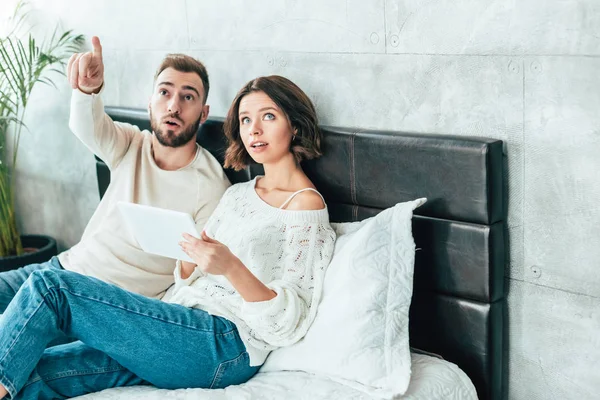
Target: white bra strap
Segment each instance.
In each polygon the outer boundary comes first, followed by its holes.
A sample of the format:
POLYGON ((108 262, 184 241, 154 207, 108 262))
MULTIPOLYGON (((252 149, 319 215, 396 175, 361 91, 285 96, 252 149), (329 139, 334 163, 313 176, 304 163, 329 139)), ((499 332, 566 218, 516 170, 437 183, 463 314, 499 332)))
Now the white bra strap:
POLYGON ((311 188, 304 188, 292 194, 279 208, 282 209, 286 207, 289 203, 296 195, 305 191, 313 191, 319 195, 322 199, 324 204, 325 204, 325 200, 321 194, 315 189, 311 188))

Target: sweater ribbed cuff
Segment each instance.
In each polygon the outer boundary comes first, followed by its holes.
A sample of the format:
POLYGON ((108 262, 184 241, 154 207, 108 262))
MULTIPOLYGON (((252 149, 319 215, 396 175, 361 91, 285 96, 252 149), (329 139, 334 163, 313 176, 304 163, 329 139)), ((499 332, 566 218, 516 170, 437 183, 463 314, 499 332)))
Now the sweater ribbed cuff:
POLYGON ((181 276, 181 272, 182 264, 181 260, 177 260, 175 269, 174 270, 175 285, 176 289, 184 286, 188 286, 194 281, 198 278, 202 277, 206 275, 201 269, 196 266, 193 272, 188 278, 184 279, 181 276))

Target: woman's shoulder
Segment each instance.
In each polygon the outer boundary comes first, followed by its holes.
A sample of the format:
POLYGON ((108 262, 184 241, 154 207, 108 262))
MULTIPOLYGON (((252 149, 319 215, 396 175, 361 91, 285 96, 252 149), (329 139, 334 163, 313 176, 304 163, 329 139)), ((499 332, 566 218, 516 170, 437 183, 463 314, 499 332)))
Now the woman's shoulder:
POLYGON ((295 211, 313 211, 326 209, 326 204, 324 199, 311 180, 304 174, 297 179, 294 186, 296 186, 290 192, 290 196, 287 201, 285 207, 286 210, 295 211))
POLYGON ((317 191, 312 189, 308 190, 305 190, 297 194, 291 199, 286 208, 288 210, 300 211, 303 210, 309 211, 312 210, 323 210, 326 206, 322 197, 317 191))

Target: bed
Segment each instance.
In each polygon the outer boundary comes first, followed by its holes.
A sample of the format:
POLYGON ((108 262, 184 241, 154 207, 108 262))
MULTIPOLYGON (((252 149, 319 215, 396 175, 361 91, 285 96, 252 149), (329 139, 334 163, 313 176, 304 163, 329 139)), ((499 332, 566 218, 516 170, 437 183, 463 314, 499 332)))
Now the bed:
MULTIPOLYGON (((108 389, 101 392, 78 397, 77 400, 114 400, 118 399, 139 400, 190 400, 194 399, 211 400, 248 400, 252 399, 271 400, 331 400, 335 399, 352 400, 367 400, 371 399, 362 392, 324 377, 297 371, 260 373, 244 384, 215 390, 197 389, 164 390, 143 386, 108 389)), ((400 398, 404 400, 477 400, 476 392, 469 378, 455 365, 435 357, 413 353, 412 358, 413 376, 407 392, 400 398)))
MULTIPOLYGON (((413 233, 417 247, 409 327, 412 352, 412 375, 409 388, 403 399, 502 399, 505 375, 504 344, 504 324, 506 305, 504 287, 506 198, 503 180, 503 141, 484 138, 323 127, 325 135, 323 146, 325 157, 305 163, 303 167, 327 201, 332 222, 360 221, 400 202, 427 196, 428 202, 416 210, 413 219, 413 233)), ((259 373, 246 384, 213 391, 195 389, 167 391, 149 387, 115 388, 79 398, 99 400, 119 398, 136 399, 243 399, 247 398, 332 399, 364 399, 364 394, 347 386, 320 376, 297 371, 259 373)), ((222 163, 225 147, 221 119, 210 119, 199 128, 197 141, 222 163)), ((116 121, 131 123, 143 129, 150 129, 146 110, 106 106, 106 112, 116 121)), ((249 180, 263 172, 259 165, 252 165, 245 170, 237 172, 225 170, 232 183, 249 180)), ((102 161, 97 158, 97 175, 101 197, 110 182, 110 173, 102 161)))

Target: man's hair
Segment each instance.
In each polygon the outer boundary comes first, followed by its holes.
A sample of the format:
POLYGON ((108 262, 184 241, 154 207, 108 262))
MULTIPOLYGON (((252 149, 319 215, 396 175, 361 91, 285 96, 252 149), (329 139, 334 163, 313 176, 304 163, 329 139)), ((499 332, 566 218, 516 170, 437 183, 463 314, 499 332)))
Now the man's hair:
POLYGON ((318 125, 317 115, 313 104, 307 95, 295 84, 288 79, 281 76, 273 75, 257 78, 247 83, 238 93, 232 103, 224 123, 224 132, 228 140, 228 147, 226 151, 224 167, 239 171, 253 162, 251 157, 246 150, 240 135, 239 106, 243 97, 253 92, 264 92, 282 111, 286 116, 293 130, 296 130, 294 139, 291 144, 290 151, 294 156, 297 163, 307 159, 317 158, 321 156, 321 141, 322 135, 318 125))
POLYGON ((204 95, 203 104, 205 104, 208 97, 209 89, 209 79, 207 71, 204 65, 199 61, 194 58, 184 54, 176 53, 174 54, 169 54, 164 58, 156 72, 154 79, 155 83, 159 75, 167 68, 172 68, 180 72, 192 72, 197 74, 201 79, 204 91, 204 95))

